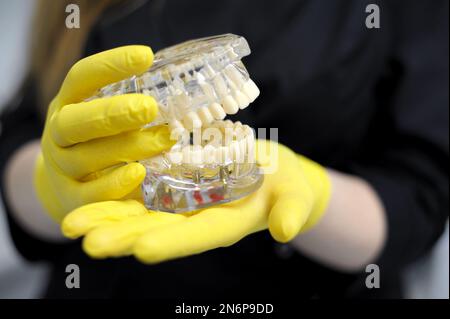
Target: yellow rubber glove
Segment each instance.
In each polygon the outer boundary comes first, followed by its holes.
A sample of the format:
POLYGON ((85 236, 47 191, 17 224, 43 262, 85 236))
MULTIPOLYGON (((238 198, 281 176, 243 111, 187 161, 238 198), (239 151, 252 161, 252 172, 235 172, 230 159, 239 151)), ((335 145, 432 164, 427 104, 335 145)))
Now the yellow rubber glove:
POLYGON ((145 176, 145 168, 135 161, 155 155, 173 144, 169 139, 168 127, 162 126, 144 130, 140 127, 152 121, 157 113, 157 106, 153 98, 139 94, 127 94, 84 102, 85 99, 93 95, 96 90, 106 85, 145 71, 152 65, 153 54, 150 48, 145 46, 127 46, 96 54, 81 60, 74 65, 68 73, 60 90, 49 106, 44 132, 41 141, 41 152, 36 163, 34 182, 38 197, 50 216, 58 222, 69 212, 75 208, 88 203, 101 201, 122 199, 138 188, 145 176))
POLYGON ((212 249, 232 245, 249 234, 269 228, 272 235, 277 241, 286 242, 290 240, 300 232, 308 230, 318 222, 326 209, 330 195, 330 183, 325 169, 318 164, 296 154, 286 147, 269 141, 258 141, 258 148, 272 146, 279 151, 275 158, 263 156, 259 151, 256 158, 265 167, 278 160, 278 168, 275 173, 265 175, 264 183, 258 191, 240 200, 203 210, 184 214, 174 214, 161 212, 147 211, 141 203, 135 200, 98 202, 81 207, 70 213, 64 220, 62 225, 63 233, 70 238, 84 236, 83 249, 94 258, 116 257, 134 254, 137 258, 146 263, 154 263, 199 253, 212 249))

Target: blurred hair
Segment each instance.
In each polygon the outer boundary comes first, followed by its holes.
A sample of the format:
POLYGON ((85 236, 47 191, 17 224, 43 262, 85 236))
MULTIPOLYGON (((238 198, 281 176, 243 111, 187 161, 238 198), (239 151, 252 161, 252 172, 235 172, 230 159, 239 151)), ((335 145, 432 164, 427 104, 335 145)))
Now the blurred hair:
POLYGON ((94 24, 103 11, 112 4, 121 1, 119 0, 39 0, 36 5, 35 14, 33 18, 31 36, 31 48, 30 57, 31 63, 30 74, 31 78, 35 81, 37 90, 37 103, 44 116, 49 103, 56 94, 66 74, 70 68, 80 57, 88 36, 94 24), (80 28, 68 29, 65 24, 65 20, 67 16, 65 9, 68 4, 77 4, 80 9, 80 28))

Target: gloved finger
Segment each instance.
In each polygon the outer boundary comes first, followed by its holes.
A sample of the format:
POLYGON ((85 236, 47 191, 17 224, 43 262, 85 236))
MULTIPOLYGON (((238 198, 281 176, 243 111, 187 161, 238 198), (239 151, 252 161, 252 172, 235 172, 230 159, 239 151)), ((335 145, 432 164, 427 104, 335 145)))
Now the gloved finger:
POLYGON ((185 220, 184 216, 177 214, 158 212, 147 212, 145 215, 130 217, 118 222, 100 226, 89 232, 87 234, 83 241, 83 250, 89 255, 94 258, 118 257, 132 254, 132 247, 136 240, 143 234, 154 229, 185 220))
POLYGON ((262 208, 258 203, 252 202, 244 202, 240 205, 230 206, 225 205, 214 208, 207 209, 193 216, 189 217, 184 221, 163 227, 154 229, 148 232, 137 240, 133 248, 133 252, 136 257, 143 262, 148 263, 155 263, 167 260, 204 252, 215 248, 228 246, 234 244, 245 236, 252 232, 264 229, 267 217, 263 213, 256 213, 251 209, 255 209, 260 212, 262 208))
POLYGON ((87 57, 77 62, 69 71, 64 81, 58 96, 62 105, 72 103, 79 102, 93 95, 96 90, 106 85, 129 77, 135 74, 139 74, 145 72, 151 65, 153 61, 153 51, 147 46, 134 45, 116 48, 87 57))
POLYGON ((277 241, 284 243, 289 241, 297 235, 307 220, 311 212, 313 205, 313 198, 311 190, 306 186, 302 187, 300 182, 298 182, 295 189, 275 195, 275 201, 269 215, 269 230, 273 238, 277 241))
POLYGON ((170 139, 170 133, 167 125, 162 125, 136 131, 132 131, 109 137, 101 138, 82 143, 66 148, 60 148, 54 144, 49 143, 44 147, 49 147, 48 153, 51 153, 55 162, 62 170, 66 174, 77 179, 120 163, 131 162, 148 158, 154 156, 171 147, 176 142, 170 139))
POLYGON ((152 97, 139 94, 126 94, 110 97, 97 99, 95 100, 66 105, 58 112, 54 113, 50 121, 50 130, 52 137, 56 144, 63 147, 98 138, 115 135, 122 132, 139 129, 144 125, 150 123, 155 117, 157 113, 157 105, 155 101, 152 97))
POLYGON ((62 221, 62 231, 65 236, 71 238, 77 238, 86 234, 93 229, 101 225, 105 225, 111 223, 116 223, 128 218, 147 214, 147 209, 142 204, 135 200, 127 200, 123 201, 109 201, 97 202, 85 205, 78 208, 69 213, 62 221))
POLYGON ((83 183, 78 183, 78 191, 81 192, 80 197, 84 199, 84 203, 82 204, 89 203, 110 200, 115 200, 120 199, 130 193, 141 184, 145 177, 146 171, 145 167, 139 163, 130 163, 115 169, 111 172, 99 178, 83 183))

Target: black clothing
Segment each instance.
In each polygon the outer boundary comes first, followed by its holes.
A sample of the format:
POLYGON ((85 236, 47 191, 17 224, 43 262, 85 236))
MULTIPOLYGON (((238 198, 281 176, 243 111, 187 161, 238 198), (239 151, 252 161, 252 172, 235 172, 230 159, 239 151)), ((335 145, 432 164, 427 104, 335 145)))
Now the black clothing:
MULTIPOLYGON (((91 260, 82 252, 78 241, 64 246, 44 243, 23 232, 10 216, 11 233, 19 251, 32 260, 51 260, 53 270, 46 297, 198 297, 215 298, 237 296, 276 298, 289 297, 286 287, 295 288, 296 298, 327 297, 401 297, 399 273, 406 265, 424 254, 441 234, 448 216, 448 119, 448 1, 378 1, 381 15, 381 29, 368 29, 365 24, 367 3, 363 1, 197 1, 139 1, 127 8, 113 8, 102 17, 93 30, 86 46, 86 55, 128 44, 143 44, 151 46, 154 51, 189 39, 229 32, 245 36, 254 52, 243 60, 262 93, 250 107, 232 116, 253 127, 279 127, 279 141, 296 151, 326 166, 361 176, 369 181, 378 192, 386 209, 389 226, 388 242, 377 263, 380 267, 382 280, 381 289, 366 289, 364 282, 366 273, 342 274, 318 265, 297 253, 274 243, 267 231, 249 236, 233 246, 154 266, 141 265, 132 258, 111 259, 100 261, 91 260), (69 263, 79 264, 81 272, 81 289, 66 289, 64 268, 69 263), (281 248, 285 253, 275 252, 281 248)), ((40 135, 34 103, 28 98, 14 111, 7 112, 2 116, 1 165, 25 141, 40 135)))

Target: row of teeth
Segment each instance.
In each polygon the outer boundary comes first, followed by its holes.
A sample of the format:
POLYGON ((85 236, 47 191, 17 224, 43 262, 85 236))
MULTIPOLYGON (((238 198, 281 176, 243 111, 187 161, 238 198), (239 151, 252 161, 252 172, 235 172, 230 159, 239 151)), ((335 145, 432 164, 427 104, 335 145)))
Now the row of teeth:
POLYGON ((247 125, 243 125, 239 122, 234 123, 228 120, 226 121, 216 121, 207 129, 217 129, 223 138, 219 140, 208 142, 204 145, 186 145, 184 146, 176 145, 165 155, 172 164, 216 165, 226 165, 232 163, 254 163, 255 157, 255 139, 253 130, 247 125))
MULTIPOLYGON (((227 114, 236 114, 240 109, 244 109, 257 98, 260 92, 255 83, 249 78, 246 79, 235 66, 230 64, 221 71, 217 73, 207 64, 200 72, 193 75, 196 78, 203 93, 202 99, 206 99, 206 105, 194 110, 189 110, 181 117, 169 116, 172 118, 169 122, 170 129, 184 129, 191 131, 196 128, 206 127, 215 120, 223 120, 227 114), (204 79, 211 79, 207 81, 204 79)), ((179 106, 187 105, 191 105, 193 101, 186 101, 187 95, 175 95, 168 102, 168 109, 175 109, 179 106)))

